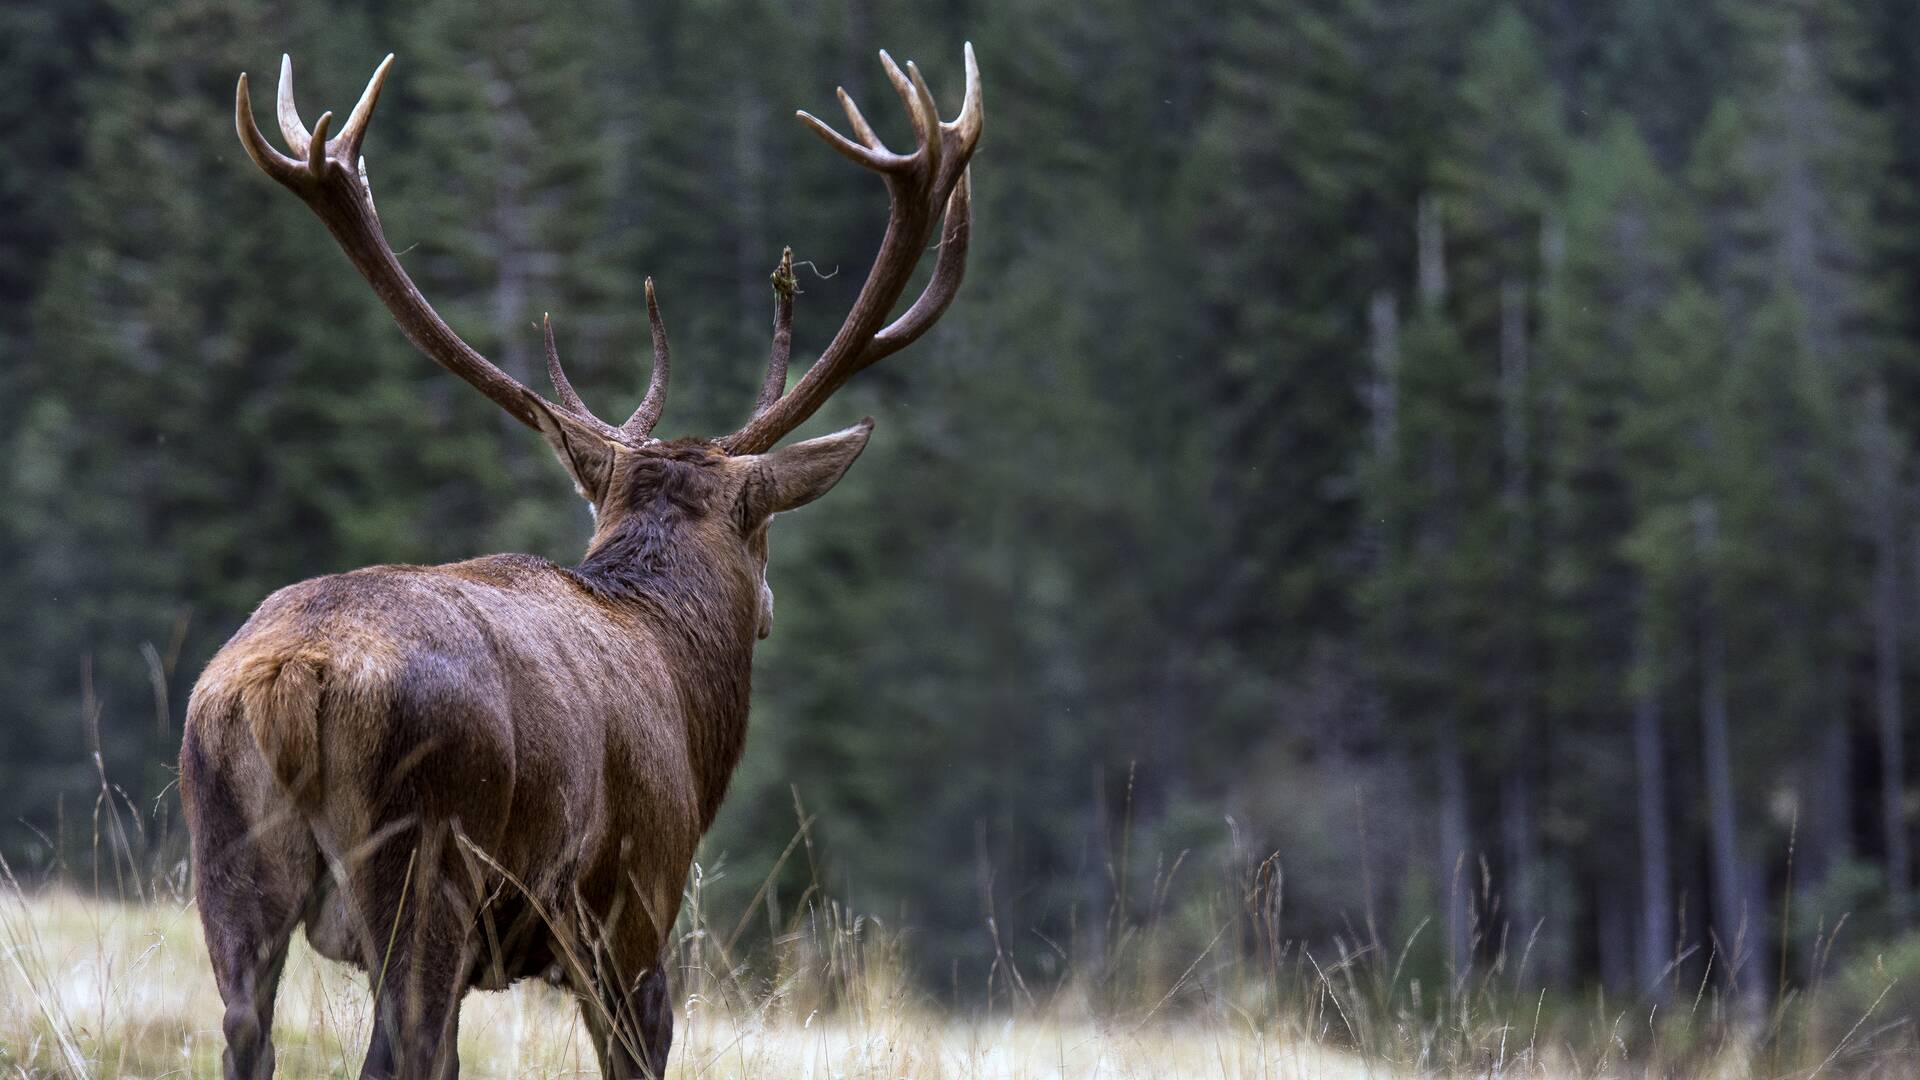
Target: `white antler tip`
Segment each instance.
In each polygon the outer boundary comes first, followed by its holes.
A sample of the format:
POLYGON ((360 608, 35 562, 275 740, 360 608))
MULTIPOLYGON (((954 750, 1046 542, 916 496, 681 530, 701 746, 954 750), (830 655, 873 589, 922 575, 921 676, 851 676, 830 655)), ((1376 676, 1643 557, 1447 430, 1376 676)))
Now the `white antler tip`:
POLYGON ((349 115, 337 140, 346 148, 346 152, 350 157, 356 155, 387 77, 395 58, 393 53, 388 53, 376 68, 360 98, 349 115))

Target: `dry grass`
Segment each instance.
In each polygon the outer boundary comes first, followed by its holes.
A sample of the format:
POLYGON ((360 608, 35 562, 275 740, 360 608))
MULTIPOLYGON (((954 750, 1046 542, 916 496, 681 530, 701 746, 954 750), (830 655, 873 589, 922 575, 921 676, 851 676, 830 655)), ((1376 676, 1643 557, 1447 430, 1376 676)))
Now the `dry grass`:
MULTIPOLYGON (((669 961, 677 1021, 670 1077, 995 1078, 1327 1078, 1471 1077, 1559 1080, 1611 1077, 1920 1077, 1920 936, 1861 951, 1846 968, 1826 968, 1838 927, 1814 945, 1822 963, 1794 984, 1783 967, 1769 1016, 1730 1007, 1703 976, 1696 991, 1671 993, 1665 1003, 1522 987, 1528 959, 1491 946, 1492 960, 1455 974, 1418 962, 1419 927, 1394 946, 1339 937, 1313 945, 1283 936, 1278 863, 1235 859, 1176 911, 1167 906, 1171 874, 1154 876, 1153 903, 1135 913, 1116 903, 1096 957, 1075 957, 1069 941, 1053 974, 1023 973, 994 930, 986 1000, 964 1015, 941 1009, 912 978, 903 936, 826 898, 817 879, 749 959, 736 955, 747 918, 711 918, 701 868, 695 865, 669 961)), ((94 872, 24 889, 0 860, 0 1076, 97 1078, 218 1076, 221 1011, 176 835, 143 826, 130 801, 103 782, 102 810, 122 801, 129 813, 96 815, 94 872), (64 882, 83 881, 129 900, 91 899, 64 882)), ((595 1056, 569 994, 534 981, 502 993, 470 993, 463 1006, 459 1054, 467 1077, 598 1077, 595 1056)), ((296 934, 278 999, 274 1033, 281 1077, 355 1076, 370 1028, 370 998, 357 971, 318 959, 296 934)))
MULTIPOLYGON (((898 937, 830 912, 815 922, 833 929, 791 941, 774 974, 756 976, 688 965, 703 936, 697 921, 682 938, 673 1077, 1015 1078, 1172 1077, 1270 1078, 1521 1077, 1908 1077, 1920 1074, 1920 1057, 1910 1036, 1888 1041, 1885 1033, 1910 1029, 1911 1018, 1866 1015, 1834 1045, 1804 1044, 1782 1055, 1794 1022, 1784 1010, 1768 1037, 1742 1036, 1718 1018, 1693 1029, 1675 1017, 1599 1013, 1600 1037, 1583 1040, 1568 1023, 1446 1007, 1447 1020, 1419 1021, 1403 1009, 1358 1021, 1366 993, 1336 972, 1263 1018, 1219 994, 1202 991, 1178 1008, 1136 1007, 1096 1016, 1085 995, 1064 989, 1011 1010, 966 1019, 938 1012, 901 974, 898 937)), ((192 906, 178 901, 123 903, 88 899, 58 889, 31 894, 0 890, 0 1076, 104 1078, 218 1076, 220 1007, 192 906)), ((593 1077, 599 1073, 570 996, 538 982, 466 998, 459 1044, 463 1068, 469 1077, 593 1077)), ((359 973, 319 959, 297 937, 280 993, 274 1032, 282 1077, 353 1076, 368 1036, 370 1001, 359 973)))
MULTIPOLYGON (((1327 1046, 1191 1019, 1136 1028, 1046 1015, 966 1023, 908 1004, 909 995, 877 986, 863 1006, 797 1017, 774 995, 743 1003, 736 992, 692 994, 680 1001, 672 1076, 723 1078, 777 1076, 846 1077, 1388 1077, 1394 1074, 1327 1046)), ((15 1076, 145 1077, 218 1075, 220 1008, 193 908, 172 903, 128 904, 97 902, 58 893, 0 896, 0 1071, 15 1076)), ((599 1072, 570 998, 545 984, 523 983, 507 993, 472 993, 464 1006, 460 1045, 464 1075, 479 1077, 596 1077, 599 1072)), ((353 1075, 368 1034, 369 999, 358 973, 319 959, 297 938, 283 981, 274 1032, 283 1077, 353 1075)))

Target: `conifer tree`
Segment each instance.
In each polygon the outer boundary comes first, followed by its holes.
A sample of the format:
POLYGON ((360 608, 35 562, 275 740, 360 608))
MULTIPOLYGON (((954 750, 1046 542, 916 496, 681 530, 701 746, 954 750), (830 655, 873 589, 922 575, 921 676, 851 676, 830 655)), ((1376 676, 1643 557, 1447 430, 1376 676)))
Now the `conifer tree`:
POLYGON ((1530 361, 1536 329, 1535 285, 1542 277, 1543 240, 1560 198, 1567 150, 1559 100, 1540 62, 1540 48, 1525 20, 1512 7, 1501 7, 1470 50, 1461 80, 1454 138, 1436 163, 1449 230, 1448 262, 1464 346, 1475 355, 1496 359, 1499 376, 1499 499, 1474 511, 1499 517, 1506 535, 1497 558, 1504 566, 1497 609, 1498 729, 1487 748, 1500 781, 1498 815, 1505 907, 1511 933, 1532 936, 1538 924, 1549 942, 1561 938, 1561 929, 1543 925, 1544 875, 1537 823, 1540 748, 1550 729, 1540 724, 1540 649, 1536 566, 1534 432, 1539 415, 1530 361))
MULTIPOLYGON (((1545 699, 1557 734, 1549 767, 1561 779, 1552 795, 1552 809, 1587 823, 1573 858, 1584 874, 1643 877, 1640 955, 1666 951, 1646 943, 1667 928, 1651 924, 1669 898, 1647 895, 1659 869, 1646 867, 1650 854, 1670 847, 1663 818, 1641 819, 1638 849, 1612 840, 1635 835, 1634 823, 1616 795, 1634 782, 1634 742, 1620 738, 1635 707, 1629 679, 1643 612, 1635 609, 1639 577, 1621 546, 1638 526, 1632 475, 1621 451, 1622 425, 1637 407, 1635 359, 1645 328, 1683 281, 1688 235, 1684 206, 1630 121, 1618 117, 1599 138, 1579 149, 1572 159, 1558 257, 1552 260, 1543 293, 1538 371, 1545 439, 1539 533, 1544 559, 1545 699)), ((1650 784, 1664 784, 1660 771, 1643 753, 1637 773, 1650 784)), ((1556 962, 1553 945, 1565 950, 1571 943, 1548 942, 1548 969, 1556 962)), ((1637 744, 1657 753, 1644 734, 1637 744)), ((1648 665, 1664 664, 1657 652, 1648 665)))
MULTIPOLYGON (((16 493, 10 513, 28 542, 21 562, 34 581, 22 619, 36 628, 38 663, 24 666, 8 707, 21 707, 26 761, 81 762, 81 701, 98 701, 102 742, 135 776, 157 771, 175 737, 165 718, 178 715, 192 673, 268 590, 315 572, 438 554, 458 543, 457 530, 429 526, 423 508, 437 468, 418 454, 431 440, 409 385, 418 368, 398 363, 376 305, 300 212, 260 182, 232 135, 233 78, 239 70, 272 71, 272 56, 250 51, 276 35, 265 6, 243 0, 209 1, 129 12, 125 39, 102 51, 100 82, 91 90, 84 161, 72 192, 72 230, 51 262, 34 318, 37 387, 14 434, 16 493)), ((44 765, 10 793, 7 812, 44 814, 66 776, 44 765)), ((296 47, 318 26, 298 20, 287 28, 296 47)), ((318 43, 311 53, 324 68, 338 56, 318 43)))
MULTIPOLYGON (((563 9, 515 0, 425 3, 411 14, 396 84, 410 107, 368 156, 389 237, 442 314, 488 357, 529 386, 545 384, 541 320, 550 313, 558 347, 582 393, 603 413, 638 404, 649 364, 639 282, 623 273, 611 227, 614 144, 592 86, 612 80, 615 64, 606 29, 614 23, 610 4, 569 4, 563 9)), ((589 521, 539 441, 461 385, 415 362, 421 393, 450 421, 449 456, 467 463, 464 481, 435 493, 443 510, 485 525, 480 550, 523 550, 571 561, 584 543, 589 521)))

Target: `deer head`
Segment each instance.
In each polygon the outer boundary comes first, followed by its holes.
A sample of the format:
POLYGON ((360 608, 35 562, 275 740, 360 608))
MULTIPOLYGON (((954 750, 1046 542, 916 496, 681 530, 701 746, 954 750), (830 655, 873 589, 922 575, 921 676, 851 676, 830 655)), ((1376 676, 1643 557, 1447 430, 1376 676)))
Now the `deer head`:
POLYGON ((968 165, 983 129, 980 77, 971 46, 966 46, 964 103, 955 121, 940 121, 931 91, 913 62, 902 69, 883 51, 880 59, 911 120, 917 145, 905 154, 885 147, 843 88, 837 92, 854 137, 847 138, 803 110, 797 116, 834 149, 882 178, 890 199, 889 222, 872 268, 840 330, 792 388, 787 388, 794 286, 792 250, 785 251, 773 276, 776 299, 772 346, 760 393, 744 426, 718 438, 662 441, 651 434, 664 408, 670 367, 667 337, 651 278, 645 284, 653 357, 649 387, 639 407, 617 427, 592 413, 572 386, 560 363, 550 319, 545 326, 546 357, 556 399, 550 400, 511 377, 463 341, 427 302, 387 242, 375 207, 361 146, 394 57, 386 56, 337 134, 329 111, 307 129, 295 104, 290 59, 282 57, 276 117, 291 154, 270 147, 254 121, 246 74, 239 76, 235 126, 257 167, 301 198, 316 213, 416 347, 542 435, 595 513, 596 527, 582 569, 648 573, 648 559, 692 558, 700 564, 681 573, 727 573, 744 567, 759 583, 758 637, 770 630, 771 594, 765 583, 768 519, 810 501, 832 487, 864 447, 873 422, 776 450, 777 442, 804 422, 855 372, 915 342, 950 306, 964 275, 970 220, 968 165), (940 252, 926 290, 897 318, 887 321, 938 227, 940 252))

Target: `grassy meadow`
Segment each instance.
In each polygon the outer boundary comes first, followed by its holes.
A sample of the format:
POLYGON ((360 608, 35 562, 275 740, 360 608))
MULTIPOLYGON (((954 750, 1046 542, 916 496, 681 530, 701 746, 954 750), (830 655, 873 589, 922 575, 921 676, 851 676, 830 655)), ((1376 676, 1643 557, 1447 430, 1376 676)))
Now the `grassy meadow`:
MULTIPOLYGON (((963 1020, 924 1008, 882 972, 871 972, 857 989, 862 1000, 829 1010, 801 1004, 816 987, 705 986, 678 998, 674 1077, 1076 1077, 1109 1076, 1355 1077, 1399 1075, 1319 1041, 1231 1022, 1226 1016, 1148 1024, 1104 1023, 1047 1010, 963 1020)), ((203 951, 196 914, 190 905, 105 903, 54 893, 0 900, 0 946, 7 958, 0 984, 0 1067, 13 1076, 142 1077, 218 1075, 220 1002, 203 951)), ((464 1004, 460 1044, 464 1075, 472 1077, 563 1077, 600 1075, 569 995, 531 981, 504 993, 473 993, 464 1004)), ((370 999, 358 972, 321 960, 297 937, 281 987, 275 1030, 280 1076, 353 1076, 369 1033, 370 999)))
MULTIPOLYGON (((1920 934, 1867 945, 1848 937, 1851 915, 1821 926, 1767 994, 1730 995, 1718 956, 1677 955, 1660 993, 1628 997, 1546 984, 1533 943, 1505 930, 1497 895, 1471 898, 1473 962, 1462 969, 1443 958, 1432 917, 1399 932, 1375 926, 1371 897, 1355 897, 1356 925, 1323 941, 1287 936, 1286 881, 1278 853, 1180 874, 1186 858, 1159 859, 1143 905, 1118 904, 1064 943, 1027 931, 1048 948, 1043 966, 1008 940, 1015 929, 984 920, 983 982, 937 987, 915 955, 914 930, 849 908, 821 880, 810 815, 795 796, 796 833, 743 906, 720 910, 727 861, 693 865, 667 960, 676 1016, 671 1078, 1001 1078, 1015 1080, 1172 1077, 1393 1080, 1397 1078, 1910 1078, 1920 1073, 1920 934), (776 881, 798 849, 813 869, 802 894, 783 904, 776 881), (1689 962, 1705 971, 1696 984, 1681 982, 1689 962)), ((194 904, 184 833, 164 798, 147 814, 102 772, 85 857, 71 864, 58 855, 28 876, 0 857, 0 1078, 70 1077, 76 1080, 219 1076, 222 1010, 194 904)), ((467 1078, 598 1077, 597 1060, 570 993, 531 979, 503 992, 470 992, 461 1011, 460 1064, 467 1078)), ((370 1034, 372 1000, 358 971, 320 958, 296 932, 278 994, 273 1036, 279 1077, 354 1077, 370 1034)), ((1114 881, 1129 880, 1130 834, 1104 868, 1114 881)), ((42 835, 50 853, 73 849, 42 835)))
MULTIPOLYGON (((1500 992, 1505 970, 1490 971, 1440 999, 1361 952, 1335 960, 1294 945, 1260 978, 1212 949, 1184 965, 1166 988, 1112 980, 1103 991, 1077 976, 1045 989, 1008 970, 1006 999, 954 1008, 939 1005, 904 975, 910 938, 825 902, 799 917, 760 963, 735 963, 724 954, 729 919, 706 923, 694 894, 678 938, 674 1077, 1019 1078, 1168 1077, 1278 1078, 1513 1077, 1905 1077, 1920 1067, 1909 1018, 1887 1011, 1889 989, 1850 1022, 1815 995, 1792 993, 1759 1024, 1724 1010, 1711 990, 1663 1005, 1500 992)), ((158 889, 142 902, 103 901, 58 886, 28 890, 10 881, 0 900, 0 1074, 11 1077, 157 1078, 219 1075, 221 1009, 191 901, 158 889)), ((461 1017, 461 1061, 467 1077, 597 1077, 594 1055, 570 996, 540 982, 525 982, 506 992, 469 994, 461 1017)), ((274 1033, 281 1077, 355 1076, 371 1023, 368 992, 356 971, 319 959, 297 935, 280 990, 274 1033)))

